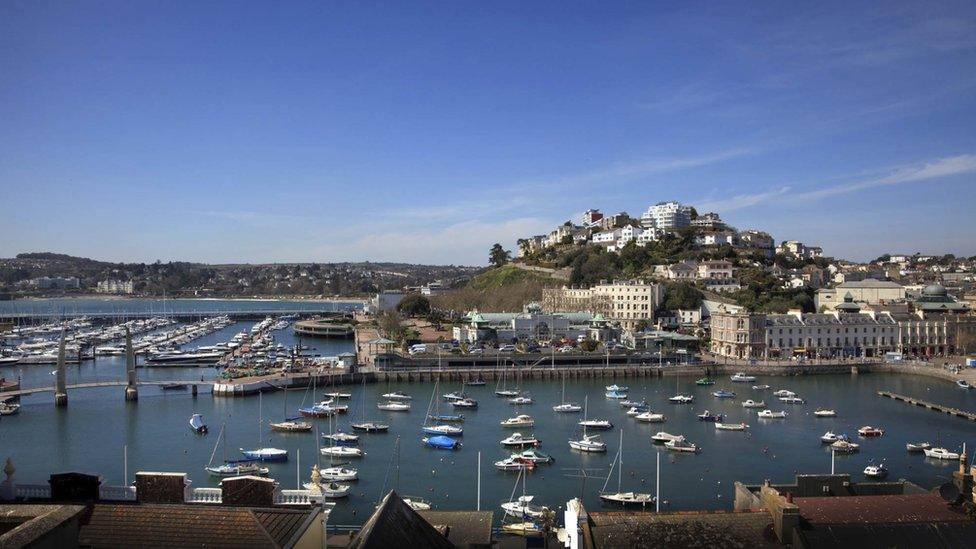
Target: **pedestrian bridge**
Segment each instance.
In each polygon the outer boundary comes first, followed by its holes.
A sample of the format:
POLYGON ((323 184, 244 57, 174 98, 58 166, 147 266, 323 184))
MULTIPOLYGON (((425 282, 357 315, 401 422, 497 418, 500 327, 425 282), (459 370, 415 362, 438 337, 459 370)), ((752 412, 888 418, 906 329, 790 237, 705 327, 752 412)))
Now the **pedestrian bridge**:
MULTIPOLYGON (((48 392, 54 393, 57 389, 53 384, 52 386, 31 388, 0 392, 0 401, 23 396, 48 392)), ((103 381, 80 383, 66 386, 67 390, 107 387, 123 387, 128 386, 127 380, 110 380, 103 381)), ((180 384, 185 385, 194 386, 202 384, 209 384, 191 380, 169 380, 155 381, 137 381, 135 385, 142 386, 159 386, 180 384)))

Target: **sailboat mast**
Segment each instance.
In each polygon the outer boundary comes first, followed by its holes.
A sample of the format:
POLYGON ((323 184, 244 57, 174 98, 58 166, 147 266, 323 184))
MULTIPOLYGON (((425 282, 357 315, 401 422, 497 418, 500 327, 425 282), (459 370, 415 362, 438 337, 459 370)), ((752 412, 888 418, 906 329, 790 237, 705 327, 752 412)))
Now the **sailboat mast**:
POLYGON ((618 452, 618 493, 621 493, 622 475, 623 466, 622 459, 622 453, 623 433, 623 429, 621 429, 620 434, 620 440, 618 452))

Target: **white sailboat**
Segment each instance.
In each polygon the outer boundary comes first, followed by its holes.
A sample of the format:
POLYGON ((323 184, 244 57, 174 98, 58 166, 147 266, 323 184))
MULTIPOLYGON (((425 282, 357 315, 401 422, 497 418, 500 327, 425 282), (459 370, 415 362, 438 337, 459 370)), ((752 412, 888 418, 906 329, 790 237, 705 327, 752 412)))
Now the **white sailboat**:
POLYGON ((367 392, 366 387, 366 380, 364 376, 363 381, 360 418, 358 422, 349 424, 353 430, 367 432, 367 433, 376 432, 385 432, 389 430, 389 425, 384 423, 368 420, 365 413, 366 409, 367 392))
POLYGON ((535 497, 531 495, 526 495, 524 469, 520 469, 518 476, 509 501, 500 505, 505 514, 512 517, 525 520, 542 518, 545 513, 549 511, 547 507, 531 504, 535 497), (514 500, 514 494, 518 486, 519 480, 522 480, 522 495, 514 500))
POLYGON ((552 408, 554 412, 563 413, 575 413, 581 411, 582 407, 575 403, 567 403, 565 400, 565 372, 563 375, 562 383, 561 404, 553 406, 552 408))
POLYGON ((209 462, 205 468, 205 471, 212 476, 219 477, 228 477, 246 475, 258 475, 265 476, 269 474, 269 469, 258 465, 250 461, 228 461, 225 454, 222 459, 223 464, 215 466, 213 463, 217 449, 220 447, 226 452, 225 427, 223 423, 209 462))
MULTIPOLYGON (((601 439, 599 435, 588 435, 586 422, 579 422, 583 427, 583 434, 581 439, 573 439, 569 440, 570 447, 579 451, 596 453, 601 452, 606 452, 606 444, 601 439)), ((584 419, 586 416, 586 411, 588 403, 588 396, 584 400, 584 419)))
POLYGON ((599 493, 601 500, 626 506, 629 505, 639 505, 643 507, 649 504, 653 504, 655 500, 653 496, 647 493, 627 492, 623 492, 621 487, 622 483, 622 473, 623 469, 622 454, 623 430, 620 431, 620 444, 617 455, 613 464, 612 464, 603 488, 599 493), (615 492, 607 492, 606 487, 612 474, 615 464, 618 468, 618 490, 615 492))

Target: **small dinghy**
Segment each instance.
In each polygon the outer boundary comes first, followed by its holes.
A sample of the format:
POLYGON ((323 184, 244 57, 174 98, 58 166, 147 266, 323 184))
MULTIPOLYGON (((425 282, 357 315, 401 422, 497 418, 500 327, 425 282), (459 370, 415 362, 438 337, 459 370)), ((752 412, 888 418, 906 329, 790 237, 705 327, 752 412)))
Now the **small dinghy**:
POLYGON ((837 415, 836 411, 832 409, 819 409, 814 412, 815 417, 822 418, 832 417, 836 417, 837 415))
POLYGON ((765 401, 755 401, 751 399, 748 399, 742 403, 742 407, 747 408, 765 408, 766 406, 765 401))
POLYGON ((850 441, 841 439, 834 442, 829 447, 834 451, 840 453, 848 453, 846 454, 854 453, 859 451, 859 444, 851 442, 850 441))
POLYGON ((734 431, 745 431, 749 427, 747 423, 730 424, 726 423, 716 422, 714 427, 719 430, 734 431))
POLYGON ((957 387, 964 389, 970 389, 972 388, 970 384, 965 380, 957 380, 956 383, 957 387))
POLYGON ((920 453, 931 448, 931 444, 927 442, 920 442, 916 443, 906 443, 906 448, 909 453, 920 453))
POLYGON ((323 439, 332 442, 337 445, 352 446, 358 444, 359 436, 350 433, 346 433, 338 429, 335 433, 324 433, 321 435, 323 439))
POLYGON ((737 395, 735 392, 724 390, 718 390, 712 393, 717 398, 733 398, 737 395))
POLYGON ((710 378, 706 377, 705 378, 701 378, 697 380, 696 381, 696 385, 703 386, 714 385, 716 381, 710 378))
POLYGON ((731 376, 730 380, 734 382, 752 382, 756 380, 756 376, 747 375, 741 372, 738 372, 731 376))
POLYGON ((478 403, 476 399, 470 398, 465 398, 451 402, 452 406, 460 408, 478 408, 478 403))
POLYGON ((422 440, 425 445, 438 449, 455 450, 460 449, 462 445, 461 442, 448 436, 439 435, 437 436, 424 437, 422 440))
POLYGON ((871 478, 882 478, 888 475, 888 471, 883 462, 876 465, 872 464, 865 467, 863 471, 864 475, 871 478))
POLYGON ((201 414, 193 414, 189 421, 189 428, 198 434, 208 434, 208 428, 201 414))
POLYGON ((534 469, 535 465, 534 461, 525 459, 518 455, 514 454, 509 457, 495 462, 494 463, 495 467, 500 470, 507 471, 529 469, 534 469))
POLYGON ((0 402, 0 416, 10 416, 18 414, 20 410, 21 406, 20 404, 11 404, 0 402))

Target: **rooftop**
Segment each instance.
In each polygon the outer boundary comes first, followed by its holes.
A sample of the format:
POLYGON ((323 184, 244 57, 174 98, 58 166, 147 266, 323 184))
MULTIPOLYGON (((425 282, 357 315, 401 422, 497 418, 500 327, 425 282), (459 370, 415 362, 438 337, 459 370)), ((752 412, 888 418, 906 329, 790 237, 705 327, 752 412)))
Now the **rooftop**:
POLYGON ((589 512, 589 533, 595 549, 625 547, 679 547, 736 548, 779 547, 772 529, 772 520, 767 512, 711 513, 673 513, 663 514, 632 512, 589 512))
POLYGON ((797 497, 793 500, 804 519, 812 523, 846 524, 863 523, 895 523, 969 520, 966 516, 952 509, 939 495, 931 493, 921 494, 875 495, 838 497, 797 497))

